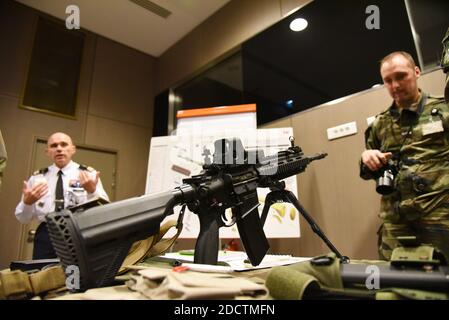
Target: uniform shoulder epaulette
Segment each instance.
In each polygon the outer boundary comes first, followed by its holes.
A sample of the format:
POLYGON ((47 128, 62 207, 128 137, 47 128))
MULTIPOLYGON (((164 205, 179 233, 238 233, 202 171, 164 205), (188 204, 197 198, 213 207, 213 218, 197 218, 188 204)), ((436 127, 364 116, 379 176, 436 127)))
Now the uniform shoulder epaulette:
POLYGON ((79 167, 80 170, 88 171, 90 172, 95 171, 95 169, 89 166, 87 166, 80 164, 79 167))
POLYGON ((47 166, 46 168, 43 168, 38 170, 34 172, 33 171, 33 175, 46 174, 48 171, 49 170, 47 166))

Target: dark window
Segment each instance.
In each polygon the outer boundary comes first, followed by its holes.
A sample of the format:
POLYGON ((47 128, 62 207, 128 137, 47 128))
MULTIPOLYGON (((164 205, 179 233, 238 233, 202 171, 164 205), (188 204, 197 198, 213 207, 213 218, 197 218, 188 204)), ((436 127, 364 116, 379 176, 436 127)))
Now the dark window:
POLYGON ((242 46, 244 86, 245 99, 257 103, 257 116, 259 125, 370 88, 376 84, 382 83, 379 73, 379 61, 388 53, 399 50, 407 51, 417 58, 416 52, 404 1, 393 0, 375 1, 371 0, 353 1, 338 1, 316 0, 246 42, 242 46), (370 5, 376 5, 379 9, 380 29, 368 29, 365 23, 369 15, 365 9, 370 5), (303 18, 309 22, 305 30, 298 32, 291 31, 289 25, 296 18, 303 18))
POLYGON ((193 79, 173 89, 174 97, 175 118, 177 110, 212 107, 243 104, 243 83, 241 54, 239 51, 193 79))

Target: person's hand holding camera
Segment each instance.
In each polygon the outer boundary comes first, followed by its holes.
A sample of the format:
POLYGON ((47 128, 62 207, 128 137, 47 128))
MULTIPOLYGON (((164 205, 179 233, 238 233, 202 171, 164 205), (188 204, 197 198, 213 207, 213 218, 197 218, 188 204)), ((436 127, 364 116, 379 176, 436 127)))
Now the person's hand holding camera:
POLYGON ((392 158, 393 154, 391 152, 387 152, 383 153, 381 151, 377 150, 365 150, 362 154, 362 162, 369 170, 373 171, 373 172, 378 170, 387 164, 388 160, 392 158))

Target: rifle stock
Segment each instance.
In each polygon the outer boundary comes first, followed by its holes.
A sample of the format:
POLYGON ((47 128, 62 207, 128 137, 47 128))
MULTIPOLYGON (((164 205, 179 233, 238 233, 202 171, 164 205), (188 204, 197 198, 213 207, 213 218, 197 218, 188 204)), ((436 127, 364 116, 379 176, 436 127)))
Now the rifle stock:
POLYGON ((68 209, 61 212, 53 212, 46 215, 46 219, 50 237, 54 248, 64 268, 71 266, 78 266, 80 274, 80 288, 73 288, 73 291, 85 290, 89 288, 105 286, 112 283, 131 246, 135 241, 144 239, 158 232, 160 224, 172 207, 176 194, 171 191, 157 194, 132 198, 89 209, 83 212, 71 213, 68 209))

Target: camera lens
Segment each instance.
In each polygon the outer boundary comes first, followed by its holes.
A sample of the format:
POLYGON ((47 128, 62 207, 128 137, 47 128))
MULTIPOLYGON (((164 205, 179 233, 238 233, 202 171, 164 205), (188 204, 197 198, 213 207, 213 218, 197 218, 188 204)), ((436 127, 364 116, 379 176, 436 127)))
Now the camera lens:
POLYGON ((376 180, 376 190, 379 194, 386 195, 391 194, 394 190, 394 176, 390 169, 386 169, 388 170, 384 170, 383 174, 376 180))

